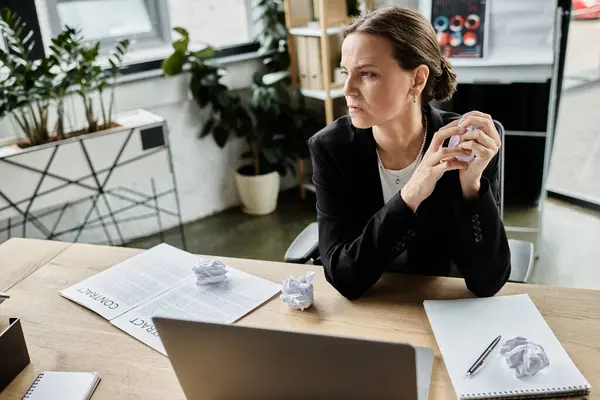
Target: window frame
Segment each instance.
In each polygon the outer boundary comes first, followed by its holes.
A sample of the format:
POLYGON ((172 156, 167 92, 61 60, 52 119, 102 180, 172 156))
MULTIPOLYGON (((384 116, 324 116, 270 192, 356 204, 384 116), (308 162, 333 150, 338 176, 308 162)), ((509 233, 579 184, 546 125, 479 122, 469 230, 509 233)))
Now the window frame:
MULTIPOLYGON (((169 8, 166 0, 141 0, 145 3, 153 29, 152 33, 148 34, 143 34, 125 35, 121 37, 105 37, 91 40, 100 42, 101 48, 106 48, 111 45, 120 40, 129 39, 131 43, 131 49, 156 47, 167 44, 171 41, 170 22, 169 8)), ((60 20, 58 9, 59 3, 77 2, 84 1, 94 1, 92 0, 45 0, 49 18, 50 32, 52 38, 60 33, 64 27, 60 20)))
MULTIPOLYGON (((261 44, 256 40, 258 31, 258 27, 253 24, 253 17, 252 12, 254 0, 244 0, 246 7, 246 16, 248 25, 250 41, 216 49, 214 57, 215 59, 240 57, 245 59, 260 58, 269 54, 257 54, 261 44)), ((38 6, 34 0, 9 0, 6 6, 19 14, 24 19, 28 26, 34 33, 34 38, 36 42, 33 53, 40 57, 46 56, 46 44, 43 39, 41 28, 38 19, 38 6)), ((161 69, 162 63, 168 56, 160 56, 155 58, 127 63, 121 71, 121 75, 129 75, 161 69)), ((53 32, 52 22, 52 12, 56 18, 55 21, 60 23, 56 6, 58 0, 45 0, 50 21, 50 34, 52 38, 57 35, 53 32)), ((165 42, 158 43, 156 46, 170 47, 172 42, 170 20, 169 20, 168 29, 169 39, 165 42)), ((166 0, 161 0, 166 9, 163 14, 169 19, 169 8, 166 0)), ((129 51, 135 51, 134 47, 129 51)))

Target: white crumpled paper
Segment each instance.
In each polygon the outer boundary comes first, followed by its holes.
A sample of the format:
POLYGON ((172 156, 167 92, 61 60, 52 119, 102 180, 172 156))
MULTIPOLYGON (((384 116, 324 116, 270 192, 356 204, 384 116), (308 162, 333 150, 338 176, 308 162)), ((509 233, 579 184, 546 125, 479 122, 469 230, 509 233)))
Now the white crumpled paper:
MULTIPOLYGON (((455 148, 459 146, 460 140, 461 135, 456 135, 451 137, 448 144, 448 148, 455 148)), ((468 156, 456 156, 456 159, 466 162, 469 162, 473 160, 475 156, 476 155, 472 154, 468 156)), ((477 129, 477 127, 473 125, 471 125, 466 127, 466 130, 471 131, 477 129)))
POLYGON ((225 281, 228 270, 225 264, 218 260, 200 259, 197 263, 192 269, 197 277, 197 284, 199 285, 213 283, 217 283, 225 281))
POLYGON ((549 359, 542 346, 529 341, 527 338, 518 336, 514 338, 507 340, 500 350, 500 354, 505 357, 508 367, 515 369, 515 373, 518 378, 535 375, 541 370, 549 366, 549 359))
POLYGON ((291 308, 303 310, 311 306, 314 298, 314 291, 312 282, 316 272, 308 271, 306 276, 297 278, 291 277, 283 281, 282 289, 282 293, 280 296, 281 300, 288 304, 291 308))

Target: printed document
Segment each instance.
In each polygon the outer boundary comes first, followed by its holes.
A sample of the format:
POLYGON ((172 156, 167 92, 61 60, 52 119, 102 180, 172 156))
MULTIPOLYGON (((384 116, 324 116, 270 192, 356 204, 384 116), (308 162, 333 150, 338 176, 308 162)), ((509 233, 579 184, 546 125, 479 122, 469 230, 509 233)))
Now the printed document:
POLYGON ((227 279, 223 282, 211 284, 197 285, 195 273, 191 270, 200 258, 189 253, 166 244, 161 244, 122 262, 100 273, 61 291, 60 295, 81 305, 97 313, 108 320, 114 325, 161 353, 166 354, 152 321, 152 317, 158 316, 199 321, 232 324, 271 298, 280 291, 280 285, 256 276, 228 267, 227 279))

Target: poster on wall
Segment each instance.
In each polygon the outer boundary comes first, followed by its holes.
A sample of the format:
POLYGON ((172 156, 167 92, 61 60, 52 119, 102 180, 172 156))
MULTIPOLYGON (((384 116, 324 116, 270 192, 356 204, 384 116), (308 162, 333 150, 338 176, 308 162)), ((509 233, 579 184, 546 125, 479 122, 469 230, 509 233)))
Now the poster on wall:
POLYGON ((483 58, 487 52, 488 31, 489 23, 489 0, 432 0, 432 7, 431 20, 436 33, 439 45, 443 54, 451 58, 483 58))

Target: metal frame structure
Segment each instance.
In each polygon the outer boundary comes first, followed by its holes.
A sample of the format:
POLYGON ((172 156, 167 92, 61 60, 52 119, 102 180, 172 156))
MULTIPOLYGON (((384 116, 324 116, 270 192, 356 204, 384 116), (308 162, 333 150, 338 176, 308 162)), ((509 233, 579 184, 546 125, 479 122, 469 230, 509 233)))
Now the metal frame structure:
POLYGON ((19 163, 8 158, 0 158, 0 164, 5 163, 39 174, 39 179, 31 196, 16 203, 0 189, 0 197, 9 205, 0 211, 12 208, 20 215, 6 219, 6 225, 0 229, 0 235, 6 234, 8 238, 15 236, 16 231, 20 230, 20 236, 27 237, 27 227, 29 222, 48 240, 66 240, 67 235, 74 234, 73 242, 77 242, 84 230, 102 227, 107 240, 101 244, 123 244, 136 238, 124 238, 119 224, 139 220, 156 219, 161 242, 165 239, 163 227, 163 216, 177 217, 182 249, 186 249, 185 233, 183 227, 179 195, 166 123, 163 122, 159 127, 165 142, 155 148, 150 148, 137 157, 122 161, 121 157, 134 132, 138 131, 142 134, 158 127, 130 129, 112 165, 97 170, 91 160, 84 142, 78 141, 91 173, 75 180, 50 172, 51 166, 59 146, 55 146, 44 169, 37 168, 19 163), (121 186, 115 188, 107 187, 110 177, 119 171, 119 167, 144 159, 163 151, 167 152, 168 166, 172 184, 170 189, 157 193, 154 177, 150 177, 151 193, 146 193, 121 186), (73 184, 94 194, 42 210, 32 211, 32 206, 38 197, 67 188, 73 184), (86 203, 90 204, 81 223, 66 228, 61 225, 64 215, 69 209, 86 203), (39 191, 46 176, 65 182, 63 184, 43 192, 39 191), (170 195, 174 196, 176 210, 169 210, 160 205, 159 200, 170 195), (131 217, 118 219, 120 215, 135 208, 144 209, 145 213, 131 217), (108 198, 117 199, 127 204, 117 209, 112 209, 108 198), (52 215, 57 216, 52 226, 43 223, 41 219, 52 215), (102 213, 98 206, 101 199, 108 212, 102 213), (118 237, 111 236, 108 226, 114 226, 118 237), (94 185, 83 183, 93 177, 94 185), (106 174, 106 178, 100 179, 102 174, 106 174))

